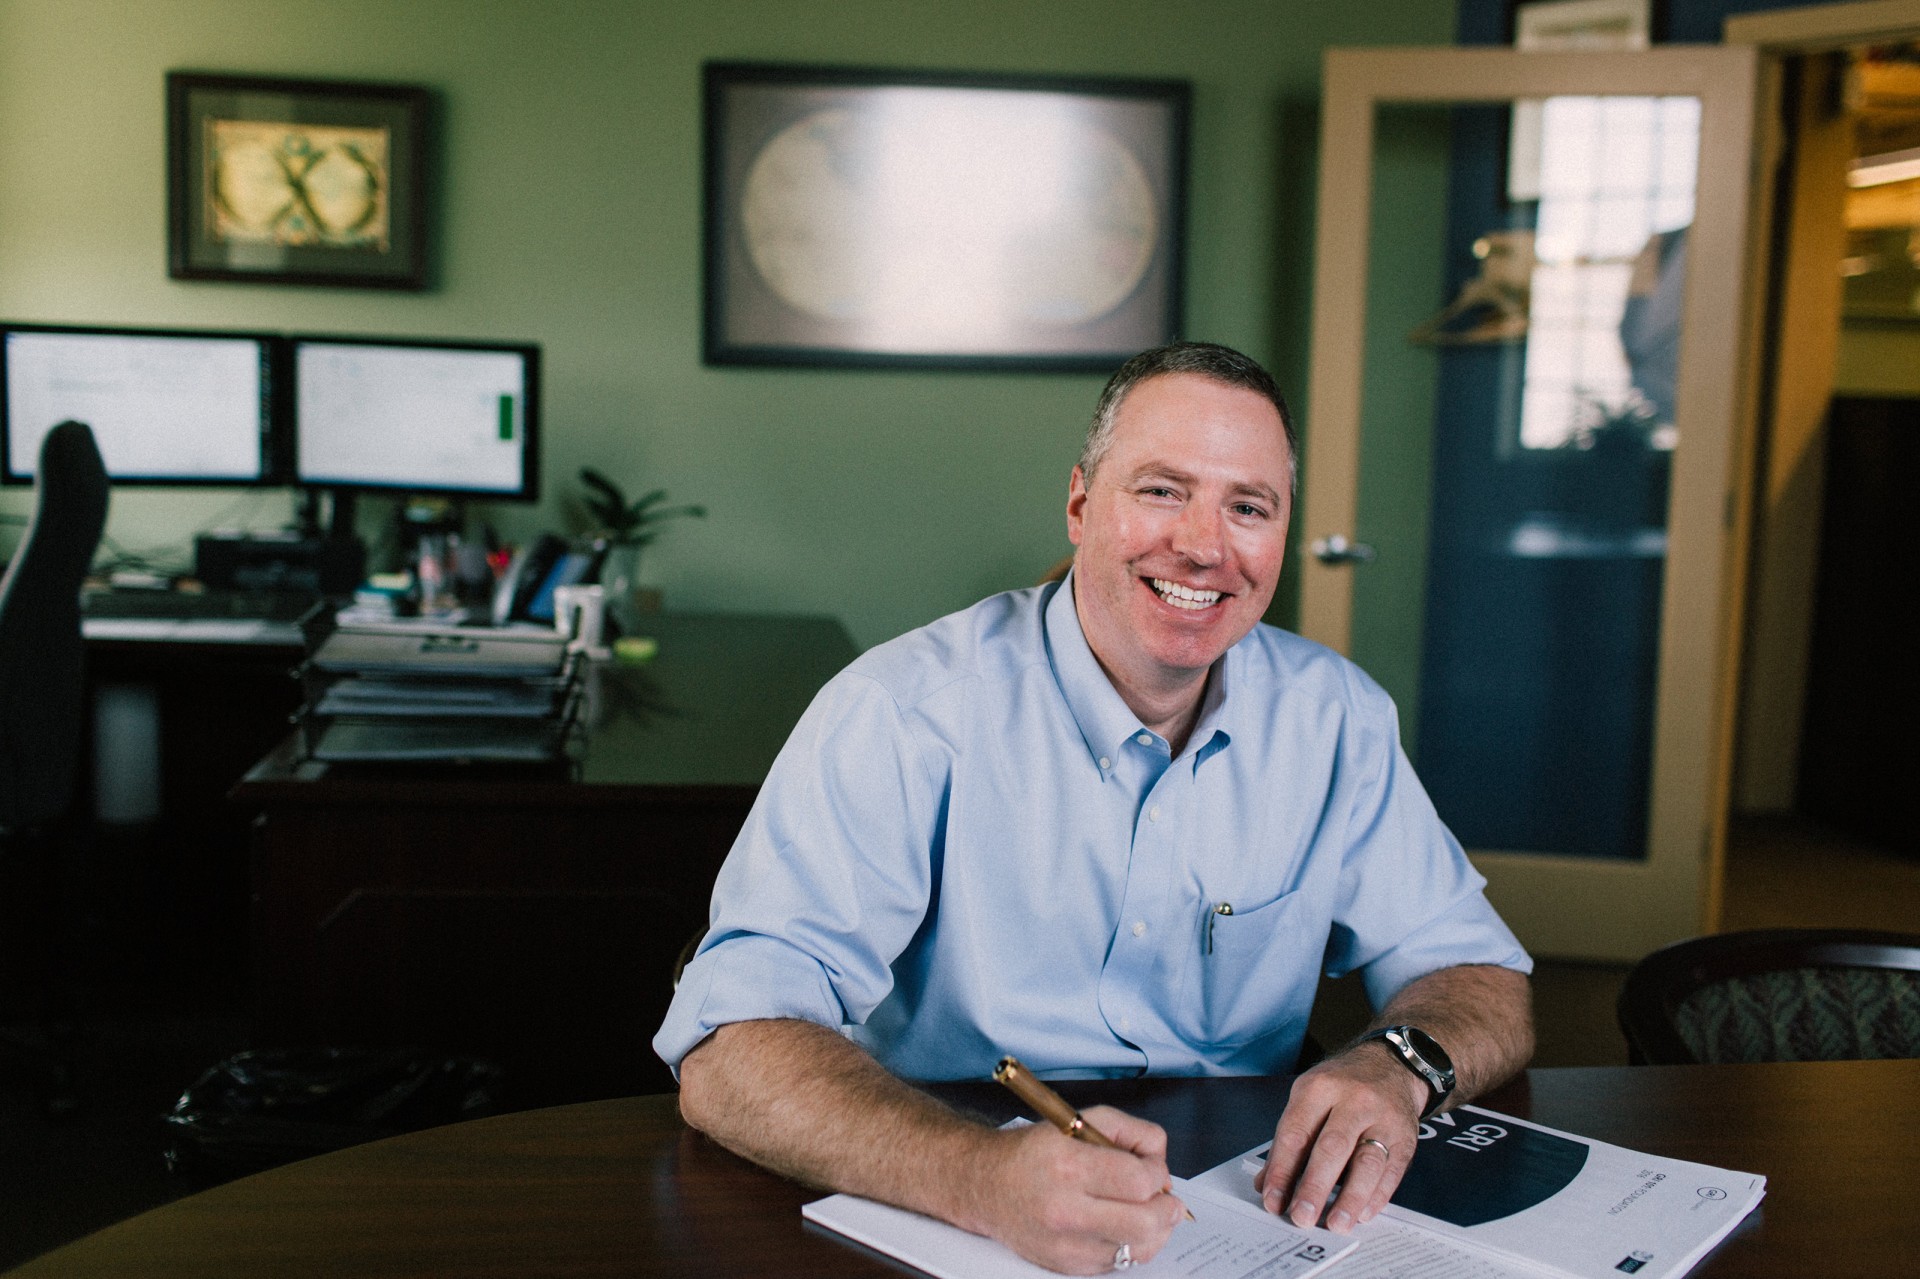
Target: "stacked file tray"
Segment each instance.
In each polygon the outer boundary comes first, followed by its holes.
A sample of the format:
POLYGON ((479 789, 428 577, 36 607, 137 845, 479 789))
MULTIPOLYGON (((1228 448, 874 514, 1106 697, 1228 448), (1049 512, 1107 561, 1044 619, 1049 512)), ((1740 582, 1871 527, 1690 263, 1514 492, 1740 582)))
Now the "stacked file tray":
POLYGON ((554 632, 368 624, 339 627, 317 640, 303 669, 307 700, 302 716, 303 745, 308 758, 331 763, 545 763, 563 759, 579 702, 578 658, 554 632))

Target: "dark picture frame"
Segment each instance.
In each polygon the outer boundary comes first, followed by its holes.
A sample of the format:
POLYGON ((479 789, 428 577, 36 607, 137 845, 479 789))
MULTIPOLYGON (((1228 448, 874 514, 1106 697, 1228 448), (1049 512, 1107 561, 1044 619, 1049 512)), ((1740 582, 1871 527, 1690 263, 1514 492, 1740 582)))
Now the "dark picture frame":
POLYGON ((705 65, 704 358, 708 364, 1072 371, 1108 371, 1127 356, 1178 337, 1182 326, 1190 85, 1187 81, 1069 77, 712 62, 705 65))
POLYGON ((171 71, 167 76, 169 274, 172 278, 415 290, 427 287, 426 157, 432 95, 424 88, 404 85, 271 78, 171 71))

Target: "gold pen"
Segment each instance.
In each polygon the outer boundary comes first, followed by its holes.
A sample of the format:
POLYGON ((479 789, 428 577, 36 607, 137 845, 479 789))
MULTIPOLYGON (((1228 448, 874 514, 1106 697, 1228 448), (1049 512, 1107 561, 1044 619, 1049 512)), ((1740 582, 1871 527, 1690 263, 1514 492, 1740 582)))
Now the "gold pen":
MULTIPOLYGON (((1121 1149, 1114 1142, 1092 1125, 1056 1092, 1039 1080, 1015 1058, 1009 1055, 1002 1058, 993 1072, 993 1078, 1004 1085, 1044 1119, 1069 1137, 1108 1149, 1121 1149)), ((1189 1208, 1185 1213, 1187 1221, 1195 1220, 1189 1208)), ((1170 1183, 1164 1192, 1171 1194, 1172 1187, 1170 1183)))

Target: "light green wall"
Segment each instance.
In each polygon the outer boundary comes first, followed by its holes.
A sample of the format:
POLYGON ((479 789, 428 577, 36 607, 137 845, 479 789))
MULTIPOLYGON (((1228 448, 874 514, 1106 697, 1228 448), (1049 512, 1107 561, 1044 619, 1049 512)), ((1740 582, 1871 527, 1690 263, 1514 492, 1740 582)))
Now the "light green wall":
MULTIPOLYGON (((1187 331, 1268 356, 1290 389, 1304 381, 1319 51, 1328 44, 1447 42, 1453 0, 1380 0, 1364 6, 1217 0, 1170 5, 1152 0, 988 0, 944 5, 885 0, 809 5, 777 0, 658 3, 558 0, 0 0, 0 315, 9 319, 534 339, 546 348, 547 498, 540 508, 493 507, 492 518, 514 538, 559 521, 582 463, 709 505, 709 520, 675 526, 652 552, 643 574, 678 608, 837 613, 864 646, 1035 575, 1065 549, 1062 514, 1067 473, 1100 379, 1092 376, 722 370, 699 363, 700 63, 717 58, 1191 78, 1195 88, 1187 331), (165 273, 163 76, 168 69, 399 81, 432 87, 442 107, 434 288, 422 294, 169 281, 165 273)), ((184 547, 192 530, 217 523, 272 527, 287 509, 280 494, 118 491, 108 535, 125 547, 184 547)), ((21 512, 28 498, 10 491, 0 510, 21 512)))

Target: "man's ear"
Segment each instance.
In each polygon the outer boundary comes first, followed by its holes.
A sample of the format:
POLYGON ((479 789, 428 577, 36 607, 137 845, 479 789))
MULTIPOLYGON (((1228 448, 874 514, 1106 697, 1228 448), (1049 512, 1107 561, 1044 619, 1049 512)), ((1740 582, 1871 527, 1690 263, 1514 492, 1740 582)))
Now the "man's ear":
POLYGON ((1071 473, 1067 506, 1067 525, 1069 542, 1077 547, 1081 545, 1085 506, 1088 499, 1086 480, 1081 467, 1076 465, 1071 473))

